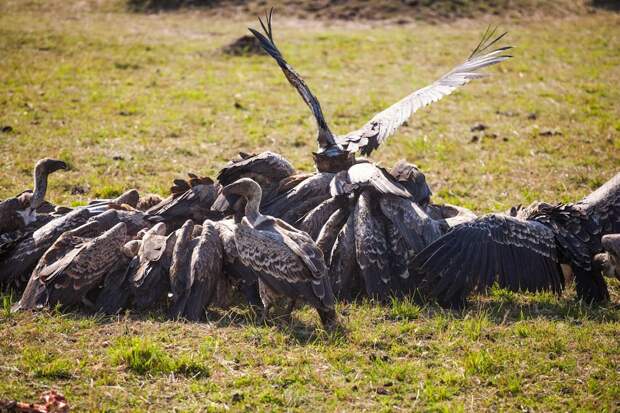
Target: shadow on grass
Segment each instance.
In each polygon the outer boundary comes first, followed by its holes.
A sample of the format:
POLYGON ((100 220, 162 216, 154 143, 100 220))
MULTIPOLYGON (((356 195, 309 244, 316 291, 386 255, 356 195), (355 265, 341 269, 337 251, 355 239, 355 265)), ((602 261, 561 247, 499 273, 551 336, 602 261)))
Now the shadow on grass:
MULTIPOLYGON (((260 308, 247 305, 238 305, 225 309, 207 311, 205 320, 196 323, 213 325, 218 328, 247 328, 263 336, 275 331, 284 335, 291 345, 336 344, 347 341, 349 333, 347 326, 358 311, 377 311, 376 317, 397 322, 409 322, 414 323, 418 320, 440 318, 451 320, 464 320, 484 314, 485 318, 493 325, 507 325, 526 320, 544 319, 551 321, 562 321, 577 325, 587 321, 601 322, 620 322, 620 304, 612 302, 601 305, 590 305, 574 299, 574 295, 569 292, 560 297, 550 293, 520 294, 500 289, 492 289, 488 295, 473 297, 465 308, 458 310, 445 309, 434 303, 406 298, 393 299, 386 303, 382 303, 367 299, 359 299, 346 303, 339 304, 339 326, 326 332, 314 316, 310 321, 304 312, 294 313, 291 318, 281 315, 275 315, 266 323, 260 322, 260 308)), ((64 309, 58 306, 37 313, 37 317, 57 316, 64 320, 90 323, 94 326, 112 324, 122 322, 143 322, 168 323, 175 320, 170 320, 163 309, 139 313, 128 311, 115 315, 94 314, 80 309, 64 309)), ((0 321, 7 320, 14 316, 6 309, 10 308, 14 295, 1 295, 0 299, 5 309, 0 316, 0 321)), ((190 324, 194 323, 180 318, 178 322, 190 324)))

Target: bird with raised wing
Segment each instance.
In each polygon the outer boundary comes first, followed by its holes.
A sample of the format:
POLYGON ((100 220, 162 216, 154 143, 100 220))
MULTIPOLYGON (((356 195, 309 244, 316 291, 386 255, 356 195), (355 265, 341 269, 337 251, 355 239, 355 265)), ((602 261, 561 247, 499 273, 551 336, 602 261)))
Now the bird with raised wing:
POLYGON ((355 160, 355 153, 359 151, 362 155, 369 155, 401 126, 418 110, 442 98, 472 80, 484 77, 478 70, 504 61, 511 57, 504 53, 512 47, 508 46, 494 48, 506 33, 496 35, 496 30, 487 29, 478 44, 467 59, 434 82, 408 95, 392 106, 377 114, 358 130, 339 136, 333 134, 326 121, 318 100, 301 77, 285 59, 275 44, 272 29, 272 9, 264 22, 259 18, 264 34, 250 27, 251 33, 258 39, 262 47, 277 63, 292 86, 296 88, 301 97, 311 110, 317 124, 318 132, 317 138, 319 150, 313 155, 318 171, 336 172, 352 165, 355 160))

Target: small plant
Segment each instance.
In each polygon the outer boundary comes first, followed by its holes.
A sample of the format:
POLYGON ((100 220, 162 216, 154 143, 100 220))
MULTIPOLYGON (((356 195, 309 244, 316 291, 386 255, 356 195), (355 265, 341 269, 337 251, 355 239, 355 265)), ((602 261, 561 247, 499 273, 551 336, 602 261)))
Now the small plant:
POLYGON ((7 295, 3 295, 2 298, 2 313, 4 318, 10 318, 11 316, 11 309, 13 302, 13 296, 12 291, 7 295))
POLYGON ((514 292, 500 287, 496 282, 490 290, 490 296, 495 299, 502 303, 512 303, 516 302, 517 297, 514 292))
POLYGON ((464 360, 465 370, 467 374, 474 375, 488 376, 495 373, 499 372, 499 366, 496 365, 491 355, 485 350, 471 352, 466 355, 464 360))
POLYGON ((129 369, 139 374, 144 374, 151 373, 155 374, 160 373, 168 373, 171 369, 171 361, 167 354, 156 344, 148 340, 139 338, 122 338, 117 341, 110 351, 112 362, 118 365, 123 364, 129 369))
POLYGON ((418 319, 421 312, 421 308, 417 305, 409 298, 398 299, 393 297, 391 299, 390 318, 394 320, 404 320, 408 321, 418 319))
POLYGON ((490 324, 487 314, 483 312, 483 313, 476 314, 471 317, 468 316, 463 323, 463 331, 471 340, 476 341, 481 337, 482 333, 490 324))
POLYGON ((110 350, 110 355, 113 363, 119 365, 124 365, 130 370, 141 375, 150 374, 167 374, 174 373, 185 376, 196 377, 209 377, 209 371, 202 361, 190 355, 185 354, 181 355, 177 358, 173 358, 167 353, 157 344, 147 339, 135 338, 120 338, 110 350))
POLYGON ((72 376, 72 365, 70 360, 60 357, 58 357, 39 348, 26 348, 22 353, 22 362, 28 371, 29 370, 36 378, 59 379, 70 379, 72 376))

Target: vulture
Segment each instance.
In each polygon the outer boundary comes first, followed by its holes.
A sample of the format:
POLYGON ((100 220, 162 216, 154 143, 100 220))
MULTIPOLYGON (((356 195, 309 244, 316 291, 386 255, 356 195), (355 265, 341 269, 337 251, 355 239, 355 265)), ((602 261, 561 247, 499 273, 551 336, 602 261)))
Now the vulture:
POLYGON ((153 206, 147 210, 148 219, 153 222, 165 222, 171 230, 180 227, 186 220, 191 219, 196 222, 202 222, 205 218, 218 217, 220 215, 210 209, 217 196, 220 186, 208 177, 199 177, 193 174, 189 174, 189 181, 178 179, 174 180, 174 184, 171 188, 172 195, 153 206))
POLYGON ((152 309, 164 300, 169 290, 170 285, 169 274, 177 233, 173 231, 166 237, 167 228, 165 223, 158 223, 144 233, 137 257, 137 261, 133 263, 134 269, 129 278, 129 283, 133 306, 138 310, 152 309))
POLYGON ((190 280, 189 291, 184 310, 183 315, 187 320, 197 321, 203 318, 206 310, 210 305, 222 306, 226 305, 232 288, 227 277, 223 274, 223 244, 216 227, 215 223, 209 220, 205 220, 190 259, 190 280))
POLYGON ((130 285, 130 276, 137 267, 139 261, 137 256, 142 240, 131 240, 124 245, 122 249, 123 253, 105 276, 101 289, 97 294, 95 304, 95 308, 97 312, 108 315, 115 315, 127 308, 131 296, 130 285))
MULTIPOLYGON (((564 288, 564 279, 561 264, 567 265, 575 276, 577 296, 590 304, 607 300, 609 296, 605 281, 596 263, 595 255, 603 252, 602 236, 620 232, 620 172, 598 189, 580 201, 568 204, 551 204, 536 202, 526 208, 515 208, 512 215, 492 214, 458 225, 424 249, 416 256, 413 264, 416 269, 416 273, 425 289, 443 305, 462 306, 468 294, 474 291, 483 291, 497 282, 500 287, 516 290, 534 291, 547 289, 559 293, 564 288)), ((609 237, 604 243, 609 246, 609 237)))
POLYGON ((193 250, 197 243, 193 238, 194 224, 192 220, 187 220, 180 229, 177 230, 175 243, 173 248, 171 264, 169 269, 170 289, 170 298, 171 302, 169 310, 169 315, 171 319, 176 319, 182 316, 189 296, 192 284, 191 275, 191 258, 193 250))
MULTIPOLYGON (((223 186, 230 184, 244 177, 253 179, 260 185, 263 192, 262 203, 267 203, 274 195, 291 188, 282 188, 283 184, 288 186, 293 179, 299 177, 291 163, 281 155, 269 151, 258 154, 248 154, 240 152, 238 156, 221 169, 217 177, 218 182, 223 186)), ((229 215, 234 210, 241 208, 238 204, 240 198, 236 196, 230 196, 231 199, 227 199, 221 192, 213 204, 212 209, 229 215)))
MULTIPOLYGON (((234 219, 225 219, 214 223, 218 235, 222 243, 223 253, 223 271, 227 279, 244 297, 249 304, 256 307, 263 306, 258 291, 258 274, 250 267, 242 263, 237 248, 234 237, 234 233, 236 225, 234 219)), ((244 215, 240 215, 236 217, 239 222, 244 215)))
POLYGON ((250 28, 251 33, 258 39, 262 48, 276 61, 290 84, 295 87, 304 101, 309 107, 317 123, 318 133, 317 137, 319 150, 313 155, 318 171, 329 172, 336 172, 351 166, 355 159, 354 154, 359 151, 363 155, 369 155, 413 115, 418 110, 438 100, 474 79, 484 77, 478 71, 485 67, 499 63, 512 57, 504 53, 512 47, 508 46, 493 48, 507 33, 496 36, 496 30, 487 29, 479 42, 465 62, 454 68, 434 82, 414 92, 376 115, 359 129, 341 136, 334 135, 327 124, 318 100, 312 93, 302 78, 287 62, 275 44, 271 26, 272 14, 270 11, 265 23, 259 18, 264 34, 250 28))
POLYGON ((32 310, 37 308, 59 304, 66 306, 74 306, 83 303, 92 308, 93 304, 86 301, 87 294, 97 287, 108 272, 122 256, 122 248, 126 241, 127 233, 125 224, 121 222, 106 230, 106 225, 96 221, 91 221, 75 229, 63 233, 43 255, 33 272, 20 301, 15 305, 14 310, 32 310))
POLYGON ((620 280, 620 234, 607 234, 602 237, 601 241, 604 252, 600 253, 595 256, 595 262, 600 268, 604 275, 608 277, 615 277, 620 280))
POLYGON ((4 255, 8 251, 21 239, 47 223, 54 217, 48 214, 54 211, 54 207, 45 201, 45 196, 47 191, 48 175, 61 169, 67 169, 67 164, 60 160, 45 158, 38 161, 33 169, 34 191, 25 191, 15 197, 0 201, 0 255, 4 255))
POLYGON ((27 283, 32 271, 41 257, 52 244, 65 232, 76 228, 84 224, 91 216, 90 212, 83 208, 74 210, 63 216, 56 218, 20 239, 10 251, 0 258, 0 286, 7 288, 14 288, 21 291, 27 283))
POLYGON ((386 300, 395 295, 407 294, 414 289, 409 272, 409 266, 415 253, 439 236, 439 224, 432 222, 421 207, 416 204, 412 192, 423 195, 419 198, 427 202, 430 192, 424 179, 416 181, 403 174, 401 183, 383 168, 368 162, 358 162, 347 169, 337 173, 330 184, 330 193, 334 199, 346 199, 347 207, 342 207, 332 214, 321 229, 317 241, 324 253, 330 269, 330 276, 336 295, 343 299, 352 299, 362 291, 372 298, 386 300), (346 212, 340 217, 342 211, 346 212))
POLYGON ((261 213, 259 209, 262 193, 260 185, 249 178, 244 178, 224 187, 224 193, 240 195, 246 200, 245 215, 236 225, 234 231, 234 239, 241 262, 258 272, 259 288, 260 296, 264 306, 263 321, 267 317, 270 309, 281 298, 290 299, 289 316, 297 300, 307 303, 316 308, 324 326, 331 327, 336 325, 335 300, 327 274, 328 270, 321 251, 307 234, 291 226, 282 220, 261 213))

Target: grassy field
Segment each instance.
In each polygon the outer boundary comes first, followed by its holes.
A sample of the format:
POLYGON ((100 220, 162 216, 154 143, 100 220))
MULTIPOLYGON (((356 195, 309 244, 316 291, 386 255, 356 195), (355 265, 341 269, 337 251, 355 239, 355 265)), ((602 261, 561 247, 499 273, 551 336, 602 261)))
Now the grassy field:
MULTIPOLYGON (((620 283, 612 281, 612 304, 594 308, 576 302, 571 288, 560 298, 547 295, 517 295, 501 291, 474 299, 466 311, 451 312, 401 301, 383 307, 365 303, 339 306, 346 332, 330 335, 319 330, 317 316, 309 310, 298 311, 292 324, 256 325, 247 308, 211 315, 211 323, 190 324, 128 314, 112 319, 49 312, 9 315, 10 296, 3 296, 4 310, 0 315, 0 398, 34 400, 45 388, 58 388, 79 411, 142 410, 451 411, 515 410, 532 411, 620 411, 620 283)), ((79 204, 90 198, 115 195, 130 187, 166 195, 171 180, 190 171, 212 175, 237 151, 273 150, 283 154, 302 170, 311 170, 315 131, 309 112, 270 59, 261 56, 229 58, 219 49, 245 33, 252 20, 221 20, 202 12, 139 14, 127 13, 115 2, 102 2, 96 7, 68 6, 62 3, 2 1, 0 13, 0 199, 31 186, 30 169, 37 158, 53 155, 69 162, 72 170, 52 176, 48 198, 57 203, 79 204)), ((538 199, 552 202, 577 200, 620 170, 620 15, 603 12, 575 17, 530 20, 485 18, 438 24, 329 23, 275 18, 275 37, 284 53, 312 87, 336 133, 351 130, 411 90, 426 84, 465 58, 487 24, 500 22, 515 47, 513 59, 490 71, 494 76, 472 84, 420 113, 371 158, 387 166, 404 157, 424 170, 438 202, 451 202, 483 213, 538 199), (469 131, 478 122, 488 126, 484 132, 469 131)))

